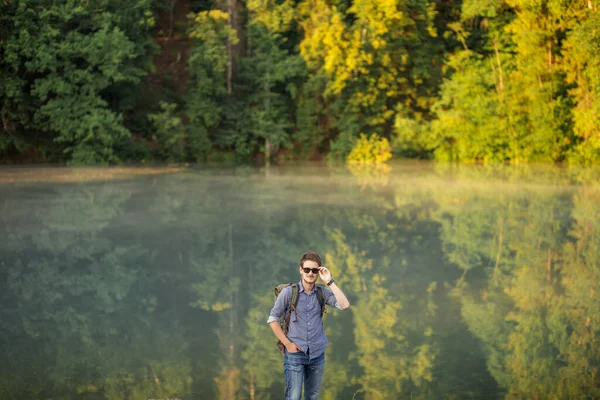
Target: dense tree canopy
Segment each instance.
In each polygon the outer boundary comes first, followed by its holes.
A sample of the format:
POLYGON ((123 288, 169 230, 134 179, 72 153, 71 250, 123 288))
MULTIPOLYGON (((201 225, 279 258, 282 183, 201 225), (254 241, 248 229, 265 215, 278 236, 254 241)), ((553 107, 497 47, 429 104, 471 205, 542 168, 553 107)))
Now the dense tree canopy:
POLYGON ((253 0, 203 1, 97 0, 13 0, 0 4, 0 117, 0 161, 62 161, 88 164, 146 161, 193 162, 234 160, 240 162, 293 158, 346 158, 362 135, 377 135, 392 141, 396 156, 484 162, 510 161, 515 163, 532 161, 588 163, 600 161, 600 39, 597 1, 523 0, 464 1, 415 0, 293 1, 253 0))

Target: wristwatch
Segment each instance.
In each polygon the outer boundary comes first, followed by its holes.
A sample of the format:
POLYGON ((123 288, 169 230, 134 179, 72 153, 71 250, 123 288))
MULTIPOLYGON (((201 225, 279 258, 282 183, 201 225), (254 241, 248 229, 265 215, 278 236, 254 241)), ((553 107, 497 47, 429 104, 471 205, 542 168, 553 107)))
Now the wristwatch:
POLYGON ((326 285, 329 286, 333 283, 335 282, 333 278, 327 282, 326 285))

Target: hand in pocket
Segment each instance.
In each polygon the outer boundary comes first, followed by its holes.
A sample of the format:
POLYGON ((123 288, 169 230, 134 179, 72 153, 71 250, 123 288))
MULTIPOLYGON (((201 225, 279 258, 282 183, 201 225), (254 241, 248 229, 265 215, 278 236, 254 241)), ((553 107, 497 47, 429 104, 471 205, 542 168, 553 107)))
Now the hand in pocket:
POLYGON ((291 342, 286 345, 287 352, 290 353, 295 353, 303 350, 293 342, 291 342))

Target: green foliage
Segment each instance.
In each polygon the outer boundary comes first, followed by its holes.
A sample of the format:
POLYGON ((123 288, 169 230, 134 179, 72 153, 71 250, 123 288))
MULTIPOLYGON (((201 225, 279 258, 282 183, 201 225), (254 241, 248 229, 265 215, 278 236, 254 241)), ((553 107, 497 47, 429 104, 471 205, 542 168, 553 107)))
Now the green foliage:
POLYGON ((435 149, 436 138, 432 136, 429 121, 421 120, 417 120, 409 116, 406 109, 399 105, 397 109, 394 126, 394 133, 392 136, 392 146, 395 154, 407 158, 431 158, 431 150, 435 149))
POLYGON ((226 25, 227 15, 219 10, 211 10, 189 15, 192 22, 190 29, 189 36, 196 39, 195 44, 191 49, 188 65, 190 75, 188 96, 186 100, 185 112, 189 120, 189 129, 191 141, 192 159, 198 161, 207 158, 211 142, 220 147, 225 144, 223 138, 218 135, 216 129, 224 117, 226 111, 227 89, 226 83, 227 59, 227 41, 237 42, 236 32, 226 25))
POLYGON ((250 117, 250 134, 255 138, 264 140, 263 152, 268 145, 272 154, 282 147, 289 147, 291 143, 291 132, 292 124, 290 120, 291 111, 290 106, 296 95, 297 87, 295 82, 306 74, 306 69, 303 59, 298 55, 291 55, 283 46, 283 38, 278 34, 269 32, 266 28, 257 22, 250 25, 250 40, 253 44, 252 55, 247 58, 242 65, 242 76, 246 84, 244 89, 248 91, 246 107, 249 111, 250 117))
POLYGON ((442 86, 440 99, 432 108, 437 117, 430 126, 435 141, 432 145, 437 159, 452 160, 462 160, 501 161, 515 157, 520 149, 512 147, 511 135, 518 135, 508 123, 508 108, 503 103, 496 91, 497 77, 488 72, 489 61, 482 57, 469 51, 462 51, 450 59, 449 65, 456 68, 451 80, 446 80, 442 86))
POLYGON ((50 2, 40 1, 17 1, 14 10, 14 26, 2 44, 4 59, 0 68, 10 83, 1 94, 4 103, 15 98, 14 107, 32 110, 31 114, 12 121, 11 117, 16 111, 3 111, 4 125, 20 130, 32 128, 42 131, 52 140, 59 144, 67 160, 79 163, 115 162, 119 158, 115 151, 116 144, 130 133, 123 127, 121 110, 113 108, 103 93, 115 85, 127 83, 138 83, 145 74, 150 46, 148 32, 154 20, 149 16, 149 2, 136 3, 135 11, 119 12, 120 6, 128 10, 128 3, 100 0, 82 4, 72 1, 50 2))
POLYGON ((348 129, 343 130, 335 139, 330 142, 330 152, 327 158, 331 161, 335 161, 344 160, 351 151, 356 141, 355 135, 353 131, 359 128, 357 124, 352 124, 352 130, 348 129))
POLYGON ((559 1, 538 2, 520 1, 464 1, 460 24, 454 23, 451 27, 463 43, 464 49, 451 54, 446 64, 452 73, 441 86, 439 100, 431 107, 435 117, 430 126, 415 130, 416 122, 406 119, 404 110, 398 114, 395 146, 399 149, 430 149, 438 160, 447 160, 493 162, 509 161, 514 163, 537 161, 554 162, 568 159, 574 162, 593 162, 597 156, 595 119, 590 116, 596 114, 594 81, 598 62, 592 54, 597 54, 595 34, 588 29, 597 25, 597 16, 582 2, 566 3, 559 1))
POLYGON ((183 161, 185 156, 185 140, 186 132, 181 118, 176 115, 175 111, 178 105, 161 102, 160 104, 162 112, 155 114, 149 114, 149 118, 152 122, 155 128, 156 142, 158 145, 158 158, 167 161, 183 161))
POLYGON ((577 163, 597 163, 600 159, 600 121, 598 117, 600 109, 600 34, 597 28, 600 23, 600 16, 593 10, 589 9, 582 13, 581 22, 569 33, 564 45, 565 53, 564 57, 565 63, 564 68, 567 82, 575 85, 569 92, 576 106, 572 109, 574 123, 573 130, 578 139, 569 157, 570 161, 577 163))
POLYGON ((215 101, 226 94, 225 79, 225 72, 227 67, 226 48, 226 40, 233 39, 235 33, 228 29, 224 23, 227 16, 223 13, 216 11, 212 12, 202 12, 189 17, 194 19, 190 32, 190 37, 199 39, 197 46, 193 47, 188 63, 190 71, 190 95, 187 112, 193 124, 198 123, 208 127, 216 125, 219 120, 219 108, 215 101))
POLYGON ((217 1, 192 1, 186 36, 181 19, 169 20, 177 29, 169 38, 159 37, 164 53, 152 60, 155 46, 151 37, 156 11, 159 21, 179 15, 185 6, 164 0, 61 0, 3 1, 0 16, 0 158, 8 160, 22 157, 87 164, 155 159, 200 162, 216 158, 210 152, 229 153, 240 163, 272 158, 320 158, 326 152, 330 160, 345 160, 363 131, 389 138, 397 156, 473 162, 567 162, 590 164, 600 161, 600 89, 600 68, 597 27, 600 21, 592 1, 466 0, 461 2, 378 0, 298 0, 248 0, 246 18, 242 2, 233 2, 226 13, 217 1), (165 112, 160 102, 179 105, 176 117, 177 131, 166 133, 166 124, 155 119, 165 112), (178 57, 168 62, 170 48, 178 57), (156 76, 143 79, 156 66, 156 76), (180 144, 165 143, 167 135, 180 144))
POLYGON ((301 151, 308 156, 312 153, 321 152, 325 152, 327 148, 328 131, 326 126, 321 122, 328 113, 327 105, 322 96, 327 80, 325 76, 313 76, 307 78, 300 87, 298 95, 296 98, 296 107, 295 116, 297 132, 294 133, 294 139, 301 147, 301 151))

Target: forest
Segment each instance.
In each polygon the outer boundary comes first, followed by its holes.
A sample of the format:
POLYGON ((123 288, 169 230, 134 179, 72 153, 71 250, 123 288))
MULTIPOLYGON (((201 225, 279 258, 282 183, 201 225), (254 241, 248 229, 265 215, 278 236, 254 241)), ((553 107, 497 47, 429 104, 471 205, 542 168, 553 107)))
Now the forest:
POLYGON ((597 0, 220 0, 2 0, 0 8, 0 163, 126 164, 131 163, 262 163, 298 160, 345 160, 364 141, 394 157, 489 163, 498 162, 522 163, 533 162, 591 164, 600 161, 600 16, 597 0))

